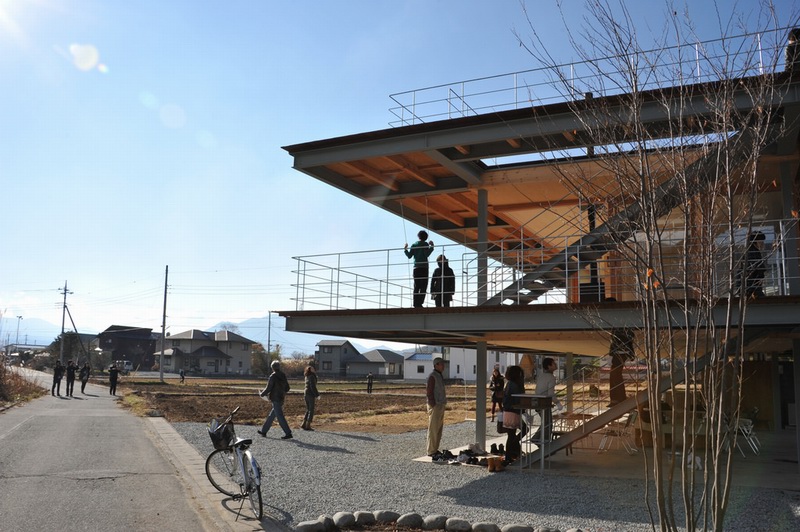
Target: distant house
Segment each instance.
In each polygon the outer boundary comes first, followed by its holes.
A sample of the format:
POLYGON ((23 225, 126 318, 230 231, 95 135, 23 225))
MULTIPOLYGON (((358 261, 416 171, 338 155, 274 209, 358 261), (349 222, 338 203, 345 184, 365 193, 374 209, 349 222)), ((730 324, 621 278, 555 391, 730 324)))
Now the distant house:
MULTIPOLYGON (((404 370, 405 380, 412 381, 424 381, 433 369, 433 358, 443 356, 439 353, 432 353, 416 352, 404 360, 404 370)), ((444 374, 447 379, 448 376, 448 370, 446 367, 444 374)))
POLYGON ((193 329, 188 331, 169 336, 164 339, 164 371, 177 372, 182 368, 188 372, 212 375, 249 375, 252 369, 251 360, 252 346, 255 342, 235 333, 228 331, 209 332, 193 329))
MULTIPOLYGON (((353 344, 346 340, 322 340, 317 345, 317 350, 314 356, 317 370, 319 376, 338 377, 362 377, 371 372, 375 375, 387 373, 390 363, 397 364, 397 359, 391 357, 388 361, 381 352, 387 350, 374 350, 362 355, 353 344)), ((401 359, 401 355, 395 355, 401 359)))
POLYGON ((150 370, 155 363, 155 353, 157 340, 159 336, 153 333, 152 329, 128 326, 112 325, 98 335, 98 348, 106 355, 110 355, 110 360, 126 360, 131 362, 134 368, 144 370, 150 370))
POLYGON ((362 356, 367 359, 374 369, 370 370, 373 374, 390 378, 394 377, 399 378, 403 378, 404 372, 404 356, 387 349, 374 349, 363 353, 362 356))

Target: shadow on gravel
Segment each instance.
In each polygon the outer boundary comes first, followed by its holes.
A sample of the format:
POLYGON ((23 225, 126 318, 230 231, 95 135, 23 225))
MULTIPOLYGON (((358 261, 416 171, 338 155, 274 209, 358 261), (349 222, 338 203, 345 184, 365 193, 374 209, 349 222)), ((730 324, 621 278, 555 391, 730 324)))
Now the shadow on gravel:
POLYGON ((315 451, 328 452, 332 452, 346 454, 355 454, 354 452, 344 448, 340 447, 320 445, 312 444, 296 440, 291 440, 296 446, 315 451))
POLYGON ((334 436, 345 438, 374 442, 379 440, 373 437, 355 434, 349 433, 332 432, 328 431, 323 431, 327 434, 334 436))

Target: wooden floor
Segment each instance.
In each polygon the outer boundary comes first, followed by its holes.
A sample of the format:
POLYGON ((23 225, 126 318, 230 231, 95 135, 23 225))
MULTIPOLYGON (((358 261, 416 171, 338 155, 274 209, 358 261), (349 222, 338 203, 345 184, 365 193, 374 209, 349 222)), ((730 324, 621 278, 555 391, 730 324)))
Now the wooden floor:
MULTIPOLYGON (((642 449, 630 455, 619 442, 613 442, 609 451, 598 452, 601 437, 595 433, 573 445, 572 454, 567 455, 563 450, 546 460, 543 469, 539 461, 535 461, 528 467, 518 462, 509 466, 519 471, 532 474, 542 473, 587 476, 639 479, 645 479, 645 471, 652 468, 652 448, 642 449), (651 465, 646 469, 645 459, 651 465)), ((733 486, 740 486, 796 490, 800 489, 800 468, 798 464, 796 446, 796 433, 793 428, 777 432, 759 432, 757 436, 761 445, 757 456, 743 440, 739 442, 744 455, 738 449, 733 457, 733 486)), ((505 443, 505 436, 487 439, 487 451, 491 444, 505 443)), ((431 462, 430 456, 421 456, 414 461, 431 462)), ((449 449, 456 455, 467 446, 449 449)), ((533 445, 530 449, 535 456, 537 448, 533 445)))
MULTIPOLYGON (((757 436, 761 444, 759 455, 755 455, 744 441, 740 441, 744 456, 738 449, 733 458, 733 485, 796 490, 800 489, 800 468, 798 464, 796 446, 796 432, 792 429, 779 432, 759 432, 757 436)), ((652 464, 652 449, 640 449, 638 453, 628 454, 619 442, 613 442, 611 450, 598 453, 600 437, 595 434, 574 445, 572 454, 568 455, 562 450, 545 461, 545 470, 569 475, 643 479, 645 470, 645 460, 652 464)), ((527 471, 534 473, 541 471, 540 464, 537 460, 527 471)))

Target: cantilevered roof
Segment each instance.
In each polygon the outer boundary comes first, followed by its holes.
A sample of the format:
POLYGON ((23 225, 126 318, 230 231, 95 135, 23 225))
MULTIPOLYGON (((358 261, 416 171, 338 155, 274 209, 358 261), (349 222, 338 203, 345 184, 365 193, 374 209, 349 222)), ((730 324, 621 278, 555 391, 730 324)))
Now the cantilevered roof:
MULTIPOLYGON (((598 136, 621 145, 636 138, 635 128, 625 127, 631 107, 629 95, 618 95, 586 101, 565 102, 405 126, 283 147, 294 157, 294 168, 335 187, 467 246, 478 241, 479 190, 487 191, 488 241, 528 239, 557 240, 559 233, 551 229, 558 218, 576 221, 562 226, 564 231, 588 230, 588 221, 583 213, 590 203, 603 203, 606 198, 620 196, 610 166, 591 154, 598 136), (564 183, 563 174, 590 176, 591 188, 577 191, 564 183), (594 122, 592 110, 601 105, 607 124, 594 122)), ((718 89, 718 82, 652 91, 642 94, 642 123, 652 138, 668 137, 679 119, 682 137, 704 134, 704 117, 711 115, 707 102, 708 94, 718 89), (681 107, 679 112, 663 103, 672 96, 681 107)), ((776 107, 800 104, 800 78, 793 80, 789 74, 776 74, 776 107)), ((674 175, 675 168, 693 163, 702 153, 684 149, 679 160, 665 159, 664 167, 651 170, 665 179, 674 175)), ((742 80, 732 99, 740 111, 752 106, 746 80, 742 80)), ((767 155, 762 164, 776 163, 767 155)), ((619 158, 630 157, 620 152, 619 158)))

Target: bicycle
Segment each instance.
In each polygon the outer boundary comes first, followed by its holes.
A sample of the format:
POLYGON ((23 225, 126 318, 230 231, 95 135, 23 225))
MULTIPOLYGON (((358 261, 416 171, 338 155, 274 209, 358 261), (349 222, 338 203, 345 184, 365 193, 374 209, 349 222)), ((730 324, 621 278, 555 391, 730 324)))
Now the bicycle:
POLYGON ((222 493, 236 500, 248 499, 253 513, 259 521, 263 515, 263 507, 261 489, 261 471, 258 463, 248 447, 252 444, 252 439, 240 439, 236 437, 234 427, 233 418, 240 408, 237 406, 222 422, 213 418, 208 427, 209 434, 215 449, 207 458, 205 466, 206 475, 213 486, 222 493))

